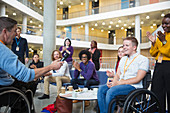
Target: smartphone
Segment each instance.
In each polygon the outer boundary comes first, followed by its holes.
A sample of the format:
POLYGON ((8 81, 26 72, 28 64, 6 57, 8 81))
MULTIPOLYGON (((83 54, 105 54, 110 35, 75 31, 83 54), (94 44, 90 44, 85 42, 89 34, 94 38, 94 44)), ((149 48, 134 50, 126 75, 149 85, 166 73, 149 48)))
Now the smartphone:
POLYGON ((164 33, 164 31, 162 27, 162 23, 152 34, 153 37, 156 32, 156 36, 158 36, 157 32, 160 31, 163 33, 164 33))

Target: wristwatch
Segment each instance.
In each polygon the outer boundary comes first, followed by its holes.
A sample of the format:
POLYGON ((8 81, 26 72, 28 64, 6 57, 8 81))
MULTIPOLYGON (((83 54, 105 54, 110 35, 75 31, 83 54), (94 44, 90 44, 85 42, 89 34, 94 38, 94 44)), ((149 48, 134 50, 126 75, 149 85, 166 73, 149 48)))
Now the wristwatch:
POLYGON ((168 42, 166 40, 161 43, 164 45, 168 42))

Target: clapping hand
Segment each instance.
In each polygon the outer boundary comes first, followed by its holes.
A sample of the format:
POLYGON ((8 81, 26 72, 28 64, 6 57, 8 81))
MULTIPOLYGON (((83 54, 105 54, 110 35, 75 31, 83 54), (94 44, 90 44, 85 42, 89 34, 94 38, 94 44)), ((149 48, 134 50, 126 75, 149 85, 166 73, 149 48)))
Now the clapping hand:
POLYGON ((152 43, 154 45, 156 41, 156 35, 155 33, 153 37, 152 34, 149 32, 147 32, 146 35, 152 43))
POLYGON ((106 74, 108 77, 114 77, 114 71, 108 71, 107 69, 106 74))
POLYGON ((80 65, 77 61, 73 61, 73 66, 76 68, 74 69, 80 70, 80 65))
POLYGON ((157 32, 158 36, 158 37, 161 42, 165 41, 165 35, 160 31, 157 32))
POLYGON ((66 51, 67 49, 64 45, 62 48, 62 51, 66 51))

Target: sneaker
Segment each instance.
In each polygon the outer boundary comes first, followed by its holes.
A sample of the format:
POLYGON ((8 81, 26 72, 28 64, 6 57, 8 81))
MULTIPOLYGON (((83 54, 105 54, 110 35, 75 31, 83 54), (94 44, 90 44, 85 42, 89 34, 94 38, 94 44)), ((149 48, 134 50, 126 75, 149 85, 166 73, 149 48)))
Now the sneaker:
POLYGON ((49 95, 44 94, 42 97, 38 97, 38 99, 49 99, 50 98, 49 95))

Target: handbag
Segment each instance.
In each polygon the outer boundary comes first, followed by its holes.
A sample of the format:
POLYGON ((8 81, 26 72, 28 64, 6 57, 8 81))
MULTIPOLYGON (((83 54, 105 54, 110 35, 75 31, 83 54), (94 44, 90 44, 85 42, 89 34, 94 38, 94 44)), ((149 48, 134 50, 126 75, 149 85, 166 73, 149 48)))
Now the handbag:
POLYGON ((57 113, 72 113, 72 100, 68 99, 62 98, 59 96, 56 97, 56 102, 54 102, 54 107, 57 109, 57 113))

